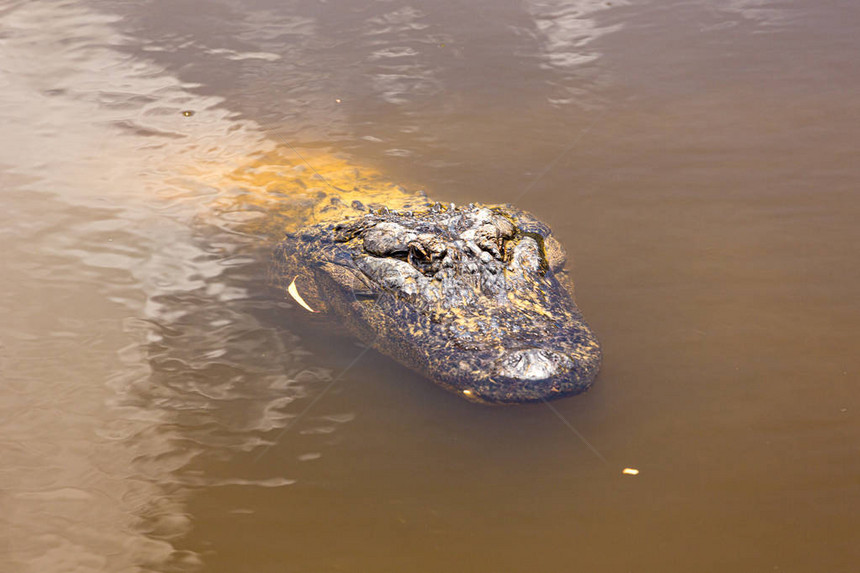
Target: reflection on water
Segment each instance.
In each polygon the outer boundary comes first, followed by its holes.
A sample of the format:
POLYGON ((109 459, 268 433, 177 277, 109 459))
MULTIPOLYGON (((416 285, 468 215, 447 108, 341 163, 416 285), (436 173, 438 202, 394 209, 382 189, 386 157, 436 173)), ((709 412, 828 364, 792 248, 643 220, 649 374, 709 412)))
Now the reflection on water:
POLYGON ((422 52, 435 48, 434 40, 440 44, 445 43, 428 33, 429 24, 423 22, 425 14, 414 7, 398 7, 388 12, 368 19, 366 23, 366 35, 370 38, 369 47, 372 51, 366 60, 374 63, 377 69, 372 76, 373 89, 380 94, 383 101, 392 104, 401 104, 413 97, 432 97, 440 92, 439 80, 433 77, 433 70, 422 62, 422 52), (423 39, 418 42, 413 41, 415 37, 423 39))
POLYGON ((394 571, 851 570, 857 559, 857 368, 857 174, 853 159, 860 108, 847 94, 856 93, 857 11, 759 1, 650 3, 536 0, 457 3, 154 0, 137 3, 0 0, 0 373, 0 560, 3 571, 394 571), (305 316, 266 284, 268 252, 283 229, 314 218, 314 203, 331 189, 314 171, 339 188, 388 192, 391 180, 450 201, 517 202, 550 221, 573 255, 579 300, 607 348, 605 366, 594 392, 556 405, 560 414, 599 452, 595 454, 545 407, 487 409, 460 402, 405 369, 362 349, 305 316), (642 470, 636 478, 620 474, 626 465, 642 470))
POLYGON ((590 42, 603 35, 617 30, 621 27, 617 25, 601 27, 590 17, 592 13, 607 9, 606 3, 592 0, 581 2, 564 2, 556 0, 537 0, 526 3, 543 41, 543 52, 547 59, 547 65, 563 68, 568 68, 586 63, 599 57, 599 53, 587 47, 590 42))
POLYGON ((785 23, 791 17, 792 9, 784 2, 776 2, 773 0, 730 0, 722 6, 715 6, 716 10, 732 13, 736 13, 744 18, 762 23, 766 25, 777 25, 785 23))
POLYGON ((539 56, 543 61, 541 66, 560 71, 559 79, 552 83, 559 83, 559 93, 550 97, 552 104, 582 104, 588 99, 589 93, 586 73, 578 73, 578 68, 590 63, 600 57, 600 51, 591 44, 600 37, 622 29, 622 23, 600 24, 593 16, 612 7, 620 7, 628 4, 623 0, 611 3, 600 0, 529 0, 523 3, 533 19, 533 25, 540 42, 539 56))
MULTIPOLYGON (((197 96, 157 66, 121 52, 128 40, 111 26, 118 20, 69 3, 23 3, 7 7, 3 17, 3 108, 8 110, 3 147, 3 350, 2 431, 4 446, 2 481, 3 561, 15 571, 182 570, 199 564, 198 556, 172 547, 191 522, 184 504, 188 487, 231 485, 283 486, 294 482, 290 477, 249 471, 247 475, 204 475, 194 469, 199 459, 228 459, 232 452, 248 452, 269 442, 263 437, 289 420, 289 405, 327 377, 326 369, 306 366, 298 339, 285 329, 253 318, 265 289, 265 247, 205 222, 198 213, 232 192, 223 186, 236 167, 273 148, 250 123, 232 120, 219 99, 197 96)), ((268 56, 258 53, 218 52, 228 59, 268 56)))

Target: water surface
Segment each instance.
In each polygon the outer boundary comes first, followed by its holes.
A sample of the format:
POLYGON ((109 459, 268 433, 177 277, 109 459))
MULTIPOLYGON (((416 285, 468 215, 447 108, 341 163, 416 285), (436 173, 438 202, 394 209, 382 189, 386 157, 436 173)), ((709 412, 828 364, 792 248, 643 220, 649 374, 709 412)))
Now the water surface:
POLYGON ((0 1, 0 481, 0 561, 8 572, 101 571, 854 571, 859 557, 856 519, 860 504, 858 185, 860 7, 851 2, 542 0, 411 3, 332 0, 11 1, 0 1), (547 406, 488 408, 469 404, 308 317, 266 283, 267 257, 278 228, 305 220, 316 191, 327 191, 303 161, 337 178, 381 177, 444 201, 515 202, 549 222, 570 253, 578 302, 605 346, 604 367, 592 392, 547 406))

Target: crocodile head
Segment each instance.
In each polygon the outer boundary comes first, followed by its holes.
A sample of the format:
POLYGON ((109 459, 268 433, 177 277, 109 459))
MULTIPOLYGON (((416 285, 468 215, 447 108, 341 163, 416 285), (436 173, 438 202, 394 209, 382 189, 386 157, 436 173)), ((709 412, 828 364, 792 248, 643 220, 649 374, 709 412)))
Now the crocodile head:
POLYGON ((573 301, 572 288, 564 270, 565 252, 548 227, 529 214, 509 205, 457 207, 425 204, 405 210, 367 209, 358 202, 326 223, 309 226, 289 235, 276 249, 274 269, 277 282, 295 287, 316 306, 333 315, 363 341, 467 399, 487 403, 520 403, 551 399, 588 390, 596 375, 600 364, 600 346, 573 301))

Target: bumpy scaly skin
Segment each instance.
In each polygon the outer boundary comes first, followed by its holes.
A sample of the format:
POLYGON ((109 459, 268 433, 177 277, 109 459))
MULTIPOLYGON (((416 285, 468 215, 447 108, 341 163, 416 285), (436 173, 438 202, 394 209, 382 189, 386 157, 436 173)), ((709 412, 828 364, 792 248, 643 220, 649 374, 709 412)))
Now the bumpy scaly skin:
POLYGON ((487 403, 520 403, 552 399, 588 390, 598 371, 601 356, 598 342, 573 301, 572 287, 564 270, 565 254, 547 226, 530 215, 509 205, 456 207, 434 204, 404 205, 400 211, 366 208, 356 201, 349 207, 334 198, 322 211, 328 220, 293 232, 275 249, 275 280, 284 286, 295 280, 302 296, 313 306, 334 315, 364 342, 467 399, 487 403))

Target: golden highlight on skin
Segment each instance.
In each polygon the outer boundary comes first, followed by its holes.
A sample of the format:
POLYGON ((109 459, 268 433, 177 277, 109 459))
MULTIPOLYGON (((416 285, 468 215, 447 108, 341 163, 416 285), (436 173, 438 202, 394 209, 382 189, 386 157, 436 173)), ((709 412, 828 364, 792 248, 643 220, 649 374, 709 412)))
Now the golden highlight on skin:
POLYGON ((235 230, 260 237, 273 244, 283 239, 284 233, 294 231, 305 225, 340 219, 345 213, 324 200, 335 195, 346 207, 356 200, 369 207, 397 209, 415 199, 415 193, 409 193, 401 186, 393 183, 372 167, 357 167, 355 163, 333 153, 303 147, 300 151, 281 146, 276 149, 249 160, 246 164, 222 174, 211 173, 209 178, 215 187, 222 190, 214 200, 211 211, 218 216, 220 225, 226 220, 235 230))

